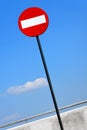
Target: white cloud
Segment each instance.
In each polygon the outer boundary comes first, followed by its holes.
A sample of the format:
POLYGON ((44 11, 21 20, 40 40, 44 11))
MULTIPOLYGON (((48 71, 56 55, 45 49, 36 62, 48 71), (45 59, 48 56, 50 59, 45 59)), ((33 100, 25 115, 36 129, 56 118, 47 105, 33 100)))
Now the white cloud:
POLYGON ((42 87, 44 87, 48 85, 47 80, 44 78, 39 78, 31 82, 29 81, 22 85, 16 86, 15 86, 8 88, 7 93, 12 94, 18 94, 29 91, 29 90, 36 89, 42 87))
POLYGON ((4 118, 0 120, 2 121, 8 121, 16 119, 22 116, 18 113, 17 113, 3 117, 4 118))

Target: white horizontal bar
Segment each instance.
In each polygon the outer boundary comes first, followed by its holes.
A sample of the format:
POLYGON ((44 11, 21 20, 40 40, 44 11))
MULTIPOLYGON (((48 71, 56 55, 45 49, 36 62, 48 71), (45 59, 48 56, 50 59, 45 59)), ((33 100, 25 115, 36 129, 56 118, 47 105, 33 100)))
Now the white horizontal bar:
POLYGON ((34 26, 41 24, 46 23, 46 20, 45 15, 41 15, 36 17, 35 17, 24 20, 21 21, 21 23, 22 29, 34 26))

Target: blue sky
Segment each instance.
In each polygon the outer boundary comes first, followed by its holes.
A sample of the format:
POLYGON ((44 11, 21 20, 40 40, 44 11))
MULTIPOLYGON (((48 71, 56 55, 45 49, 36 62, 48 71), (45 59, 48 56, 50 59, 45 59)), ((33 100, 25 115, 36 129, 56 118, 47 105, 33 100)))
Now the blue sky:
POLYGON ((47 13, 49 17, 49 26, 46 32, 42 35, 40 37, 41 42, 51 79, 58 104, 59 107, 63 106, 79 101, 87 99, 87 0, 61 0, 63 1, 57 0, 49 1, 45 0, 41 1, 41 0, 24 1, 18 0, 13 1, 9 0, 9 1, 4 0, 0 2, 0 123, 2 124, 33 115, 53 109, 54 107, 45 75, 41 59, 38 48, 37 43, 35 38, 24 36, 20 31, 18 27, 18 18, 22 11, 27 8, 35 6, 44 9, 47 13))

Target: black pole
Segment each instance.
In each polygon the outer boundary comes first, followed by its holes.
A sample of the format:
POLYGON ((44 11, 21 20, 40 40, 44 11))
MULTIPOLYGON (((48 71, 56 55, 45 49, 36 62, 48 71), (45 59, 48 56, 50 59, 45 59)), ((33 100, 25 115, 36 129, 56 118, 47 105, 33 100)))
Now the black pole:
POLYGON ((53 89, 52 85, 49 74, 46 63, 42 49, 40 42, 39 36, 36 36, 36 41, 37 39, 38 46, 42 60, 45 71, 48 82, 50 90, 52 97, 55 108, 57 116, 61 130, 64 130, 62 122, 59 111, 57 104, 57 103, 53 89))

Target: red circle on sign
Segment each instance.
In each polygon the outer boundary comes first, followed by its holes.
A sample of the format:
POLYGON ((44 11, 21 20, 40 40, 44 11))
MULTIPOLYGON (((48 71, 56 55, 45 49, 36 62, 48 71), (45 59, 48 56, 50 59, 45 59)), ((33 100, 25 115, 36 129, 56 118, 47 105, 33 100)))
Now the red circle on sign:
POLYGON ((18 25, 22 33, 26 34, 25 35, 33 37, 36 36, 40 35, 45 32, 48 26, 49 22, 48 16, 45 11, 39 8, 35 7, 30 7, 32 8, 29 8, 23 11, 19 17, 18 21, 18 25))

